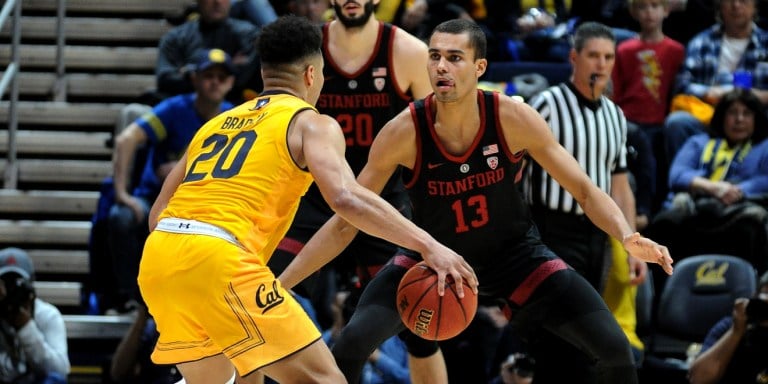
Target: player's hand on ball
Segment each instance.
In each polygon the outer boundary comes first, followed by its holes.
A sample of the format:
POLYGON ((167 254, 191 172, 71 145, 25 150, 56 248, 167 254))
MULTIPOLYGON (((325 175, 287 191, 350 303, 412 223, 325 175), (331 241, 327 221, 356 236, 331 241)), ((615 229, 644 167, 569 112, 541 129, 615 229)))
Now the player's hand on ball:
POLYGON ((472 287, 473 292, 477 294, 478 281, 473 269, 465 259, 450 249, 440 244, 434 247, 430 247, 427 253, 422 254, 422 257, 429 267, 436 271, 438 278, 438 292, 441 297, 445 292, 445 284, 446 276, 450 275, 457 283, 457 292, 460 297, 464 298, 463 285, 459 283, 463 280, 468 286, 472 287))
POLYGON ((622 239, 622 244, 629 254, 639 259, 647 262, 656 263, 660 265, 666 273, 671 275, 673 271, 672 265, 673 261, 666 246, 661 245, 645 237, 636 232, 622 239))
POLYGON ((403 275, 397 289, 396 302, 399 315, 404 325, 419 337, 429 340, 446 340, 456 336, 467 328, 476 314, 478 306, 478 297, 468 285, 464 297, 459 297, 458 290, 465 282, 457 284, 450 275, 446 277, 446 284, 440 284, 436 273, 422 261, 413 266, 403 275), (445 289, 445 295, 438 294, 439 286, 445 289))

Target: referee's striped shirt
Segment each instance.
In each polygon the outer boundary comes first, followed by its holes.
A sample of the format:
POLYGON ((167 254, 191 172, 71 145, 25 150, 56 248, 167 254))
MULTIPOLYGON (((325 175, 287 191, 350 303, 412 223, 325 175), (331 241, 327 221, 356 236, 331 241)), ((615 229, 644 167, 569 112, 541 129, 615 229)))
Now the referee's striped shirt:
MULTIPOLYGON (((610 195, 612 174, 626 171, 626 120, 621 109, 605 96, 596 101, 590 100, 582 96, 569 81, 546 89, 530 100, 530 105, 539 112, 547 122, 556 140, 570 152, 596 185, 610 195)), ((573 197, 535 162, 526 171, 525 186, 528 202, 535 206, 542 206, 555 211, 580 215, 584 213, 573 197)))

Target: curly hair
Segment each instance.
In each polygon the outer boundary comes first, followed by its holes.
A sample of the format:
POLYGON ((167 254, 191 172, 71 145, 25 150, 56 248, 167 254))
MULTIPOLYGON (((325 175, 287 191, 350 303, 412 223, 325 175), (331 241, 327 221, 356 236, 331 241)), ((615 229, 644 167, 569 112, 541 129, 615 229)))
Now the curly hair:
POLYGON ((303 17, 288 15, 279 18, 262 29, 258 39, 257 45, 262 65, 266 67, 274 67, 283 64, 290 64, 299 62, 308 57, 321 54, 322 35, 319 27, 303 17))
POLYGON ((754 118, 754 132, 751 138, 752 142, 756 144, 768 137, 768 117, 762 104, 755 94, 748 90, 737 88, 724 95, 716 106, 708 129, 710 136, 717 137, 725 137, 725 119, 729 108, 736 102, 740 102, 753 112, 754 118))

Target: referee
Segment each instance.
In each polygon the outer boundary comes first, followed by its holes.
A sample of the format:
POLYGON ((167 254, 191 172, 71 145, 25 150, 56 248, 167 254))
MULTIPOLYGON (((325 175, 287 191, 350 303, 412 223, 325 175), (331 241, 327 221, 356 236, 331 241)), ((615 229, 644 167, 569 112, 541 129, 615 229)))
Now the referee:
MULTIPOLYGON (((615 59, 615 40, 611 29, 599 23, 588 22, 581 25, 575 32, 573 44, 569 57, 573 69, 570 81, 550 87, 532 98, 530 103, 547 121, 555 137, 576 159, 597 186, 612 196, 633 228, 635 221, 635 201, 628 179, 626 152, 626 120, 620 108, 602 94, 609 82, 615 59)), ((534 219, 541 233, 542 239, 551 249, 591 283, 600 293, 607 269, 606 256, 607 235, 591 223, 572 195, 563 188, 535 162, 527 169, 525 183, 526 195, 532 207, 534 219)), ((644 263, 634 263, 634 257, 631 270, 640 277, 645 275, 644 263)))
MULTIPOLYGON (((603 95, 613 70, 615 55, 615 39, 611 29, 599 23, 588 22, 579 26, 574 35, 573 46, 568 56, 573 69, 571 80, 551 87, 530 99, 530 103, 548 123, 556 140, 573 155, 596 185, 611 196, 620 208, 631 227, 635 227, 635 199, 629 184, 626 155, 626 120, 620 108, 603 95)), ((587 218, 575 199, 536 163, 532 161, 526 171, 524 183, 525 193, 531 205, 533 217, 545 244, 601 292, 608 267, 608 237, 587 218)), ((533 355, 549 354, 557 364, 551 364, 547 358, 537 366, 536 381, 547 383, 575 382, 573 378, 583 378, 577 383, 590 383, 598 381, 593 358, 546 332, 542 332, 529 344, 533 355)), ((645 264, 629 256, 630 270, 637 276, 633 282, 642 281, 647 270, 645 264)))

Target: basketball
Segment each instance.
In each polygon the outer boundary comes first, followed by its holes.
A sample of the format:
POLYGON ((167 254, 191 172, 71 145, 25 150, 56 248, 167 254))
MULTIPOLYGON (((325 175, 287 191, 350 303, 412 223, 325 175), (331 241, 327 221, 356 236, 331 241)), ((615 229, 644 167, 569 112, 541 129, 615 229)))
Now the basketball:
POLYGON ((447 276, 444 296, 438 296, 438 277, 435 271, 430 268, 423 261, 411 267, 402 278, 397 291, 397 309, 404 324, 415 334, 425 339, 438 341, 449 339, 459 334, 467 327, 474 317, 477 309, 477 297, 469 285, 463 282, 464 298, 460 298, 456 290, 456 284, 451 276, 447 276))

